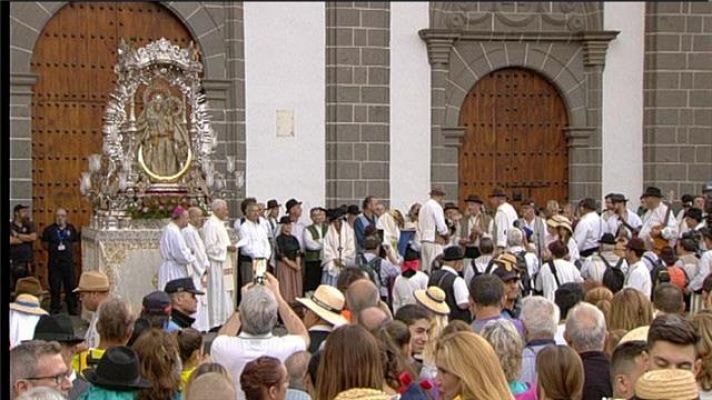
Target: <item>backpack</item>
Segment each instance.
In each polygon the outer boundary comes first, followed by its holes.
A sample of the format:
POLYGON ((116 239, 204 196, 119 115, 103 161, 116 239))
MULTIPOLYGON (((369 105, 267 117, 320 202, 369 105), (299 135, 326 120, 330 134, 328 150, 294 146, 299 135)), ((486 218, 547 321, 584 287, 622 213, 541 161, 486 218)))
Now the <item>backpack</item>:
POLYGON ((602 280, 603 285, 609 289, 614 294, 621 290, 624 286, 625 282, 625 274, 621 268, 623 262, 623 258, 620 258, 615 266, 610 265, 604 257, 600 257, 606 267, 603 275, 602 280))
POLYGON ((521 251, 517 253, 513 253, 517 259, 517 267, 520 272, 522 287, 522 296, 528 296, 532 291, 532 280, 528 268, 525 256, 527 251, 521 251))
POLYGON ((357 256, 357 264, 358 268, 367 273, 369 277, 376 286, 380 289, 382 285, 380 277, 382 259, 379 257, 374 257, 371 261, 367 261, 364 255, 362 253, 357 256))

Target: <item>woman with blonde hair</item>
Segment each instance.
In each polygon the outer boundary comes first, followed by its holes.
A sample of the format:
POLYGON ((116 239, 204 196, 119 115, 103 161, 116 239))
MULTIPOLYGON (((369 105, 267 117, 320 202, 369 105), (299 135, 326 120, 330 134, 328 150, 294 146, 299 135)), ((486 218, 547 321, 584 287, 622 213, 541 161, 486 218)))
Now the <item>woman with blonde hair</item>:
POLYGON ((650 325, 653 319, 653 306, 650 300, 639 291, 632 288, 625 288, 614 295, 611 301, 611 308, 608 323, 608 330, 622 329, 628 331, 641 326, 646 326, 650 325))
POLYGON ((516 398, 529 390, 528 384, 517 379, 521 376, 522 366, 523 342, 521 336, 512 322, 505 319, 489 321, 484 327, 482 331, 482 335, 490 344, 493 348, 498 358, 511 392, 516 398))
POLYGON ((700 389, 700 394, 702 399, 707 399, 712 398, 712 310, 707 309, 699 312, 690 319, 701 338, 697 345, 697 351, 698 355, 702 361, 702 367, 697 377, 697 379, 700 389))
POLYGON ((324 351, 317 370, 317 375, 315 393, 315 400, 333 400, 339 393, 352 389, 373 389, 381 392, 385 385, 383 367, 383 361, 377 339, 361 326, 357 325, 345 325, 333 330, 325 344, 324 351))
POLYGON ((496 354, 492 347, 484 338, 472 332, 465 332, 453 333, 441 339, 437 345, 436 354, 437 377, 436 381, 441 399, 446 400, 496 400, 513 399, 506 378, 496 354))
POLYGON ((550 346, 543 349, 538 353, 536 363, 538 395, 538 400, 581 400, 584 381, 584 373, 582 361, 579 356, 572 348, 562 345, 550 346))
POLYGON ((587 291, 585 295, 585 301, 595 306, 603 312, 605 319, 608 325, 611 309, 611 302, 613 298, 614 294, 611 290, 604 286, 597 286, 587 291))

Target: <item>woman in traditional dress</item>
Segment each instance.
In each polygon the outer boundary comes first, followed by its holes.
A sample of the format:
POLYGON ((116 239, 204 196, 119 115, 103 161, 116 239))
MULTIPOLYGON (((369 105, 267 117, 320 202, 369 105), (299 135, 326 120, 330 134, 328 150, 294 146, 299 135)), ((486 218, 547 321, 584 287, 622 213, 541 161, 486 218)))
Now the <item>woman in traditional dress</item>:
POLYGON ((303 296, 303 286, 301 260, 300 253, 300 246, 296 237, 291 234, 292 226, 289 216, 285 216, 280 219, 280 234, 276 239, 276 253, 277 265, 276 272, 280 285, 281 294, 287 303, 291 303, 298 297, 303 296))

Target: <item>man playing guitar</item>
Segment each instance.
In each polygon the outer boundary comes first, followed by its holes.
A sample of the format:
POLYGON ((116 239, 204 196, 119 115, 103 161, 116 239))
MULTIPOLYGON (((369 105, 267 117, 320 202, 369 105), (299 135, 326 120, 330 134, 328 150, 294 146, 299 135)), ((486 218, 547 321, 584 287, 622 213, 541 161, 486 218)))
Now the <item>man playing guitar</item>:
POLYGON ((665 246, 670 245, 670 241, 677 237, 678 224, 672 213, 671 207, 662 201, 663 196, 661 190, 656 187, 647 187, 641 198, 647 210, 642 219, 643 225, 639 233, 639 237, 645 241, 648 248, 659 254, 660 250, 665 246))

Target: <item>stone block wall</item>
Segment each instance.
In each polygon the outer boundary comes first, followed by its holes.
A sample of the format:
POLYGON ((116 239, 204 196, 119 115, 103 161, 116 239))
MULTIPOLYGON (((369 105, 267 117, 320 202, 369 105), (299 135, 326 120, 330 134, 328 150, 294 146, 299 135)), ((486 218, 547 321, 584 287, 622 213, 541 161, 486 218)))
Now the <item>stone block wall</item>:
POLYGON ((359 204, 366 195, 373 195, 382 199, 389 199, 389 147, 390 101, 389 80, 390 5, 386 2, 327 2, 326 7, 326 205, 359 204))
POLYGON ((646 3, 644 85, 644 184, 659 186, 667 198, 671 190, 675 201, 684 193, 699 193, 704 183, 712 178, 712 2, 663 2, 665 3, 646 3))

